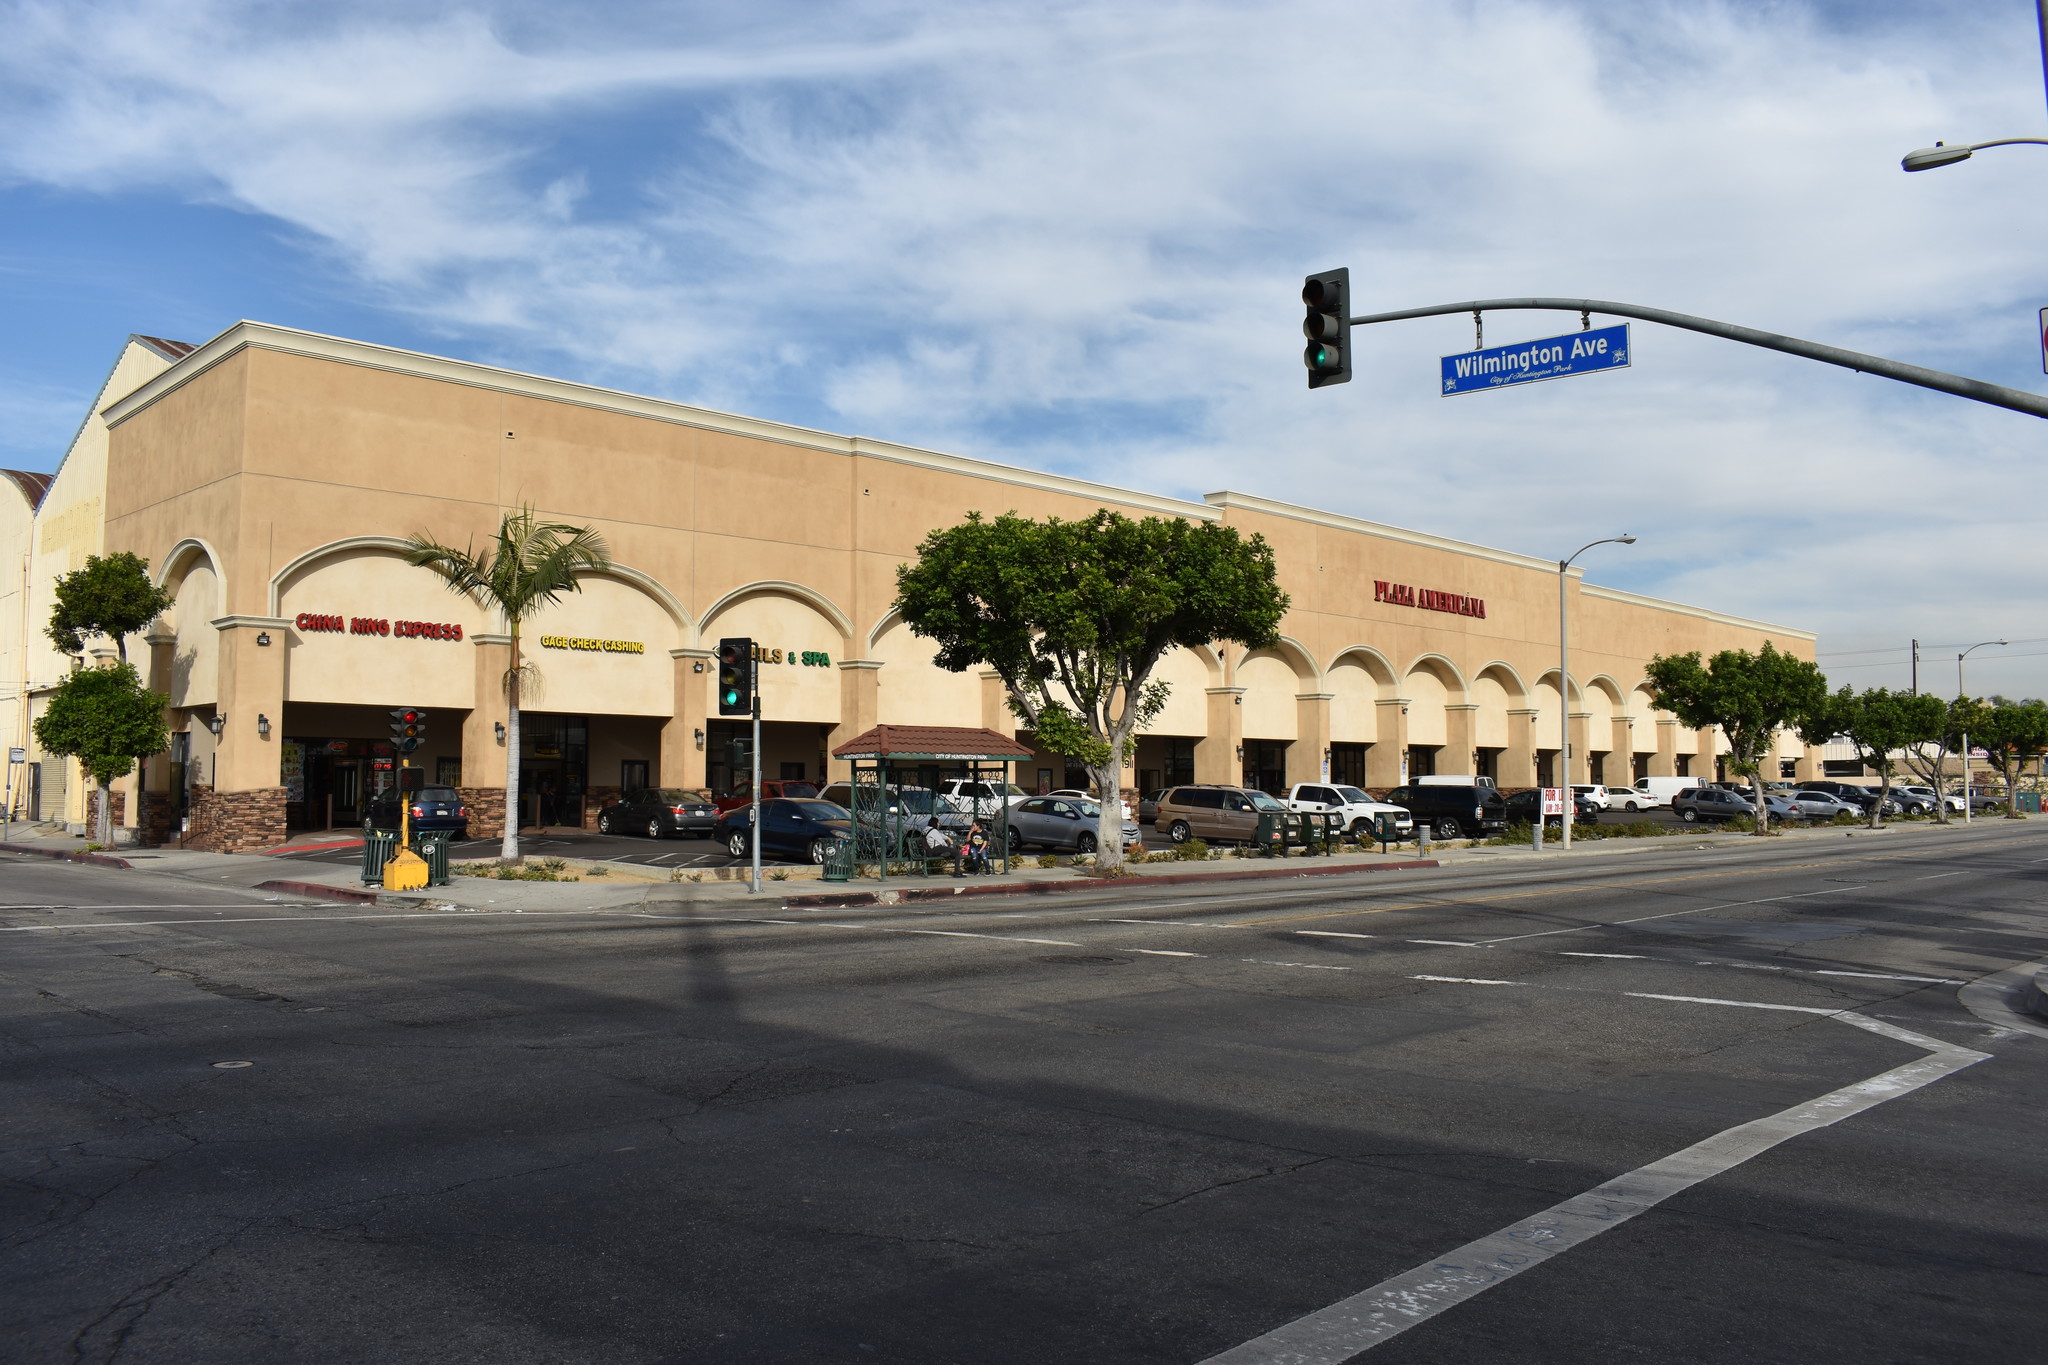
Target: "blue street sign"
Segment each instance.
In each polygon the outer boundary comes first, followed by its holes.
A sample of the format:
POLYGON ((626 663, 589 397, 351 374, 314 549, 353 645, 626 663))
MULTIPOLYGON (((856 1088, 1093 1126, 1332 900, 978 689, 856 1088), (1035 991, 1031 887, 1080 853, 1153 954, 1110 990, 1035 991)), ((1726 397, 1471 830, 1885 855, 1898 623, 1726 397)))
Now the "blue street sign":
POLYGON ((1625 367, 1630 363, 1628 325, 1624 324, 1442 357, 1442 394, 1448 396, 1625 367))

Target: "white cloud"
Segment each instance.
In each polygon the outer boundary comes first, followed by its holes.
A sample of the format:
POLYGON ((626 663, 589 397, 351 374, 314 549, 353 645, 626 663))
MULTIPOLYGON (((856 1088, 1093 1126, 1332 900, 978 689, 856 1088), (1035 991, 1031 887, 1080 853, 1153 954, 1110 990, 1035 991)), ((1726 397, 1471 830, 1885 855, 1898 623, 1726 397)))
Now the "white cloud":
MULTIPOLYGON (((1360 335, 1357 382, 1309 395, 1297 362, 1295 287, 1305 270, 1349 263, 1360 310, 1494 296, 1587 296, 1662 305, 2021 384, 2034 370, 2031 312, 2048 294, 2032 227, 2044 209, 2035 149, 2014 147, 1932 175, 1903 176, 1897 156, 1925 142, 2032 133, 2040 122, 2040 77, 2025 13, 1876 17, 1751 4, 1342 3, 766 7, 739 21, 721 9, 305 13, 145 2, 13 6, 0 175, 88 192, 155 186, 278 219, 304 234, 339 281, 483 357, 1182 493, 1229 486, 1548 555, 1625 527, 1643 542, 1597 560, 1594 577, 1859 639, 1901 634, 2026 635, 2045 594, 1997 568, 1992 547, 2026 539, 2041 430, 2034 420, 1641 323, 1631 372, 1448 401, 1435 396, 1435 355, 1470 345, 1469 318, 1393 324, 1360 335), (1952 566, 1975 559, 1984 567, 1960 593, 1952 566)), ((1567 315, 1492 314, 1490 341, 1569 330, 1567 315)))

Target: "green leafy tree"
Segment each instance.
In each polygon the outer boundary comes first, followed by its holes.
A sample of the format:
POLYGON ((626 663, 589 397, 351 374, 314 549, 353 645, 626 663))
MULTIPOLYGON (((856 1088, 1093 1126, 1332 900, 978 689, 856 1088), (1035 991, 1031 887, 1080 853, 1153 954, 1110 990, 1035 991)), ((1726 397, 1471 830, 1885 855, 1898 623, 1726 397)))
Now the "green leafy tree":
POLYGON ((2048 705, 2039 700, 2012 701, 1993 696, 1969 732, 1972 745, 1984 748, 1990 761, 2000 773, 2006 787, 2008 818, 2021 818, 2016 797, 2019 778, 2024 766, 2048 754, 2048 705))
POLYGON ((1946 769, 1949 756, 1959 750, 1965 736, 1972 734, 1984 711, 1983 703, 1969 697, 1942 701, 1944 718, 1937 734, 1930 739, 1907 746, 1902 756, 1907 770, 1932 788, 1938 796, 1935 805, 1937 821, 1946 825, 1951 818, 1946 795, 1948 776, 1946 769))
POLYGON ((1177 646, 1200 648, 1223 639, 1254 648, 1273 646, 1289 598, 1277 585, 1273 550, 1257 534, 1247 540, 1226 524, 1155 518, 1135 520, 1105 509, 1083 519, 1034 521, 1009 513, 989 521, 974 512, 965 523, 929 534, 913 563, 899 566, 897 607, 915 634, 938 642, 937 663, 952 672, 987 666, 1002 676, 1010 706, 1046 749, 1077 759, 1087 768, 1101 803, 1097 864, 1110 871, 1122 867, 1120 769, 1133 753, 1137 731, 1164 707, 1169 687, 1151 676, 1163 655, 1177 646))
POLYGON ((1675 715, 1683 726, 1698 729, 1719 728, 1729 741, 1728 769, 1750 780, 1757 810, 1756 833, 1768 833, 1761 769, 1779 731, 1798 728, 1828 701, 1824 676, 1814 663, 1778 651, 1767 640, 1760 651, 1722 650, 1703 664, 1700 652, 1655 657, 1646 670, 1654 705, 1675 715))
POLYGON ((122 662, 126 662, 125 637, 142 629, 173 605, 174 597, 151 580, 146 560, 126 551, 107 556, 89 555, 84 567, 58 577, 55 587, 55 602, 46 635, 63 655, 82 655, 87 637, 104 637, 112 639, 122 662))
POLYGON ((1913 746, 1938 741, 1949 722, 1949 705, 1939 697, 1873 688, 1859 692, 1845 685, 1799 724, 1802 736, 1809 744, 1821 744, 1840 737, 1854 744, 1861 765, 1877 771, 1881 779, 1879 800, 1869 811, 1870 827, 1879 828, 1883 809, 1903 753, 1913 746))
POLYGON ((580 589, 578 573, 606 571, 611 563, 605 540, 590 528, 538 520, 531 506, 503 514, 495 540, 483 547, 452 548, 423 532, 411 536, 408 563, 434 571, 452 590, 501 617, 511 638, 510 662, 503 680, 508 702, 506 812, 500 857, 511 861, 518 857, 521 693, 536 681, 537 671, 522 658, 522 626, 541 609, 580 589))
POLYGON ((97 783, 100 795, 96 837, 101 844, 111 843, 110 783, 132 773, 138 759, 164 751, 170 744, 165 714, 168 698, 145 687, 134 667, 124 662, 111 667, 77 669, 56 689, 34 727, 37 740, 47 752, 77 758, 88 777, 97 783))

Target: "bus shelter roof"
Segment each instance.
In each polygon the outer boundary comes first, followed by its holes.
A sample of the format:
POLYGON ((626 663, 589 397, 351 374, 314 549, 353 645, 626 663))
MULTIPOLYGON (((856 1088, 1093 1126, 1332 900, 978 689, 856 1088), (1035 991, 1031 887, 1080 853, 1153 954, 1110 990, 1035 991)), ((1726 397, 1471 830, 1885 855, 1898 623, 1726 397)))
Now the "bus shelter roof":
POLYGON ((987 728, 880 724, 832 750, 835 759, 901 759, 971 761, 1009 761, 1031 758, 1036 751, 1014 739, 987 728))

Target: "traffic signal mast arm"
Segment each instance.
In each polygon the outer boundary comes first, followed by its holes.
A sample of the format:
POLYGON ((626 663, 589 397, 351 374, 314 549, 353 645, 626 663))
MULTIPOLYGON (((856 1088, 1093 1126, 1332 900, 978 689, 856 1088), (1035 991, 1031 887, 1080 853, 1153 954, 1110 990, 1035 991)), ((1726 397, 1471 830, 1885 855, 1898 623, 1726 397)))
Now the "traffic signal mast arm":
POLYGON ((1350 327, 1441 315, 1526 310, 1605 314, 1654 322, 1807 358, 2048 419, 2048 397, 1881 357, 1750 328, 1656 308, 1601 300, 1549 298, 1511 298, 1462 302, 1347 318, 1350 327))

